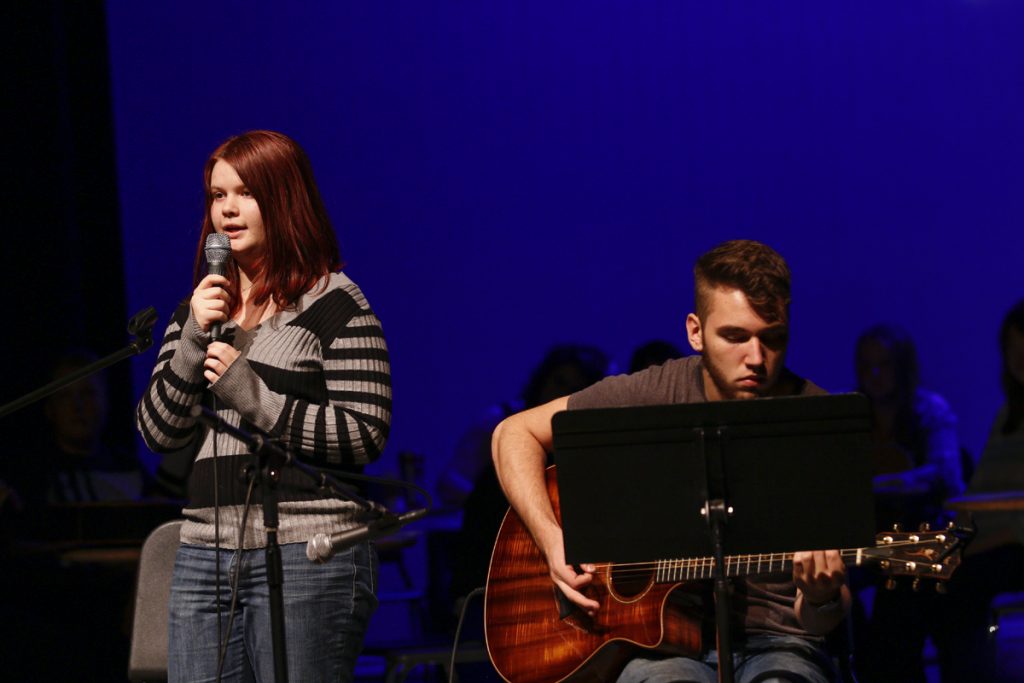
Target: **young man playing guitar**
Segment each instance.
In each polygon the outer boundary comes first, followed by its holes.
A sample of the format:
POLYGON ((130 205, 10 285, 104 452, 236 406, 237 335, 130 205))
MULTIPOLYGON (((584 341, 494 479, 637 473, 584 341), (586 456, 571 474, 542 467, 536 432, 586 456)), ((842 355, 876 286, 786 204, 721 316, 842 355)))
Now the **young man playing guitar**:
MULTIPOLYGON (((607 378, 587 389, 509 417, 495 429, 492 444, 494 462, 505 493, 543 555, 555 586, 573 603, 593 617, 601 604, 586 595, 596 567, 583 564, 581 574, 565 563, 562 531, 545 485, 546 453, 552 449, 551 416, 563 410, 711 401, 825 393, 820 388, 785 369, 791 281, 787 264, 777 252, 758 242, 739 240, 722 244, 700 257, 695 266, 695 311, 685 319, 689 343, 699 354, 636 373, 607 378)), ((829 681, 834 675, 828 658, 820 648, 822 638, 842 620, 850 604, 844 564, 838 551, 796 552, 791 572, 738 581, 731 601, 734 624, 734 664, 736 681, 829 681)), ((620 683, 716 680, 717 653, 713 650, 693 656, 662 656, 651 651, 628 662, 617 678, 620 683)), ((618 671, 598 675, 601 680, 614 680, 618 671)), ((713 605, 705 603, 706 614, 713 616, 713 605)))

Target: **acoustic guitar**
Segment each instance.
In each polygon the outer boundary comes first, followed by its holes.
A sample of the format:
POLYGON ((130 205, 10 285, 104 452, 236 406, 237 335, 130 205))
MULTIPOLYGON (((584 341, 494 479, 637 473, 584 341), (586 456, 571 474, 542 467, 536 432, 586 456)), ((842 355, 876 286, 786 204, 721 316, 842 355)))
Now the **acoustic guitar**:
MULTIPOLYGON (((490 659, 501 676, 511 683, 539 683, 613 680, 622 667, 640 650, 656 650, 667 654, 695 655, 702 650, 700 614, 690 614, 667 599, 670 593, 694 581, 712 578, 713 557, 678 559, 643 563, 598 565, 586 594, 601 604, 593 619, 568 600, 552 583, 547 564, 532 537, 514 510, 509 510, 499 530, 489 568, 485 597, 485 636, 490 659)), ((874 547, 840 550, 845 563, 857 565, 874 560, 889 574, 947 580, 959 563, 959 537, 951 530, 879 533, 874 547)), ((736 577, 792 571, 792 553, 726 556, 726 575, 736 577)), ((547 491, 556 514, 561 519, 554 466, 547 469, 547 491)))

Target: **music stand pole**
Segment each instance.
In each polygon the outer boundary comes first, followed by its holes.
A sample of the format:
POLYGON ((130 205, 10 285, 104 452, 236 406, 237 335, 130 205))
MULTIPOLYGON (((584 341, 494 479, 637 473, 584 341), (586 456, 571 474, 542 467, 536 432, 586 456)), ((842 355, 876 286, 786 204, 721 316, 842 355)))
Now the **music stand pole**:
POLYGON ((713 575, 718 661, 718 680, 722 683, 732 683, 734 679, 731 633, 729 624, 730 612, 729 586, 724 558, 724 529, 727 515, 725 503, 720 498, 709 502, 706 512, 707 519, 711 528, 714 562, 713 575))
MULTIPOLYGON (((727 524, 728 509, 722 497, 708 500, 702 512, 710 528, 714 561, 712 570, 718 659, 718 679, 720 683, 733 683, 734 677, 730 623, 730 607, 729 588, 724 552, 725 525, 727 524)), ((711 472, 716 472, 721 476, 721 456, 717 460, 718 467, 714 467, 706 447, 704 428, 696 428, 697 448, 701 461, 705 463, 706 489, 710 496, 712 491, 719 492, 714 485, 715 478, 711 472)), ((722 437, 722 429, 717 436, 722 437)))
MULTIPOLYGON (((644 563, 672 558, 713 558, 720 680, 727 681, 733 674, 730 603, 739 597, 729 594, 727 579, 762 571, 737 561, 744 554, 791 554, 794 548, 813 550, 873 545, 874 529, 869 451, 870 413, 865 396, 852 394, 560 411, 552 417, 554 451, 559 470, 560 509, 567 562, 644 563), (637 519, 646 520, 638 534, 637 519), (733 560, 727 567, 725 553, 733 560)), ((767 573, 777 573, 770 560, 767 573)))

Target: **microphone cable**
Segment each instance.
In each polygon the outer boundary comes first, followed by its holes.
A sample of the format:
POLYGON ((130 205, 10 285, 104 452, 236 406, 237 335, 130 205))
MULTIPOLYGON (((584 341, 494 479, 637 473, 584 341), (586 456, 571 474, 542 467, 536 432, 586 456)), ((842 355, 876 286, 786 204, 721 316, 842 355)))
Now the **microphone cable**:
MULTIPOLYGON (((217 618, 218 646, 218 662, 222 661, 226 648, 226 636, 223 629, 221 601, 221 569, 220 522, 219 490, 218 471, 218 433, 214 428, 213 433, 213 481, 214 493, 213 500, 214 508, 215 554, 215 599, 217 618)), ((217 402, 216 395, 211 392, 211 409, 216 415, 217 409, 217 402)), ((216 682, 220 683, 220 665, 218 664, 216 682)))
POLYGON ((256 477, 252 476, 249 481, 238 532, 238 548, 236 552, 237 559, 230 584, 232 596, 227 625, 227 629, 219 646, 218 662, 215 682, 220 683, 226 654, 227 645, 230 638, 230 632, 236 612, 238 596, 238 591, 244 546, 244 538, 247 520, 251 504, 251 498, 255 485, 256 477))
POLYGON ((454 683, 455 679, 455 669, 456 657, 462 629, 467 611, 467 607, 474 597, 485 595, 485 587, 478 587, 466 595, 461 606, 460 613, 455 632, 449 664, 448 671, 448 683, 454 683))

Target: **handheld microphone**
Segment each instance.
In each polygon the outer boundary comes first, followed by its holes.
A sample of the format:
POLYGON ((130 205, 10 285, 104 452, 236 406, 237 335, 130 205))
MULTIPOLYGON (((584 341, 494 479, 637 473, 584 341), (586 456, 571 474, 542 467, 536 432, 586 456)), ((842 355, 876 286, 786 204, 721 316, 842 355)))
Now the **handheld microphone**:
MULTIPOLYGON (((204 249, 208 267, 208 273, 217 275, 226 276, 228 263, 231 253, 230 239, 226 234, 212 232, 207 237, 204 249)), ((210 332, 212 341, 219 341, 221 337, 221 322, 216 322, 211 325, 210 332)))
POLYGON ((329 536, 323 533, 316 534, 307 542, 306 557, 313 562, 324 562, 331 558, 334 554, 365 540, 372 540, 382 536, 390 535, 406 524, 423 517, 428 512, 428 508, 421 508, 396 515, 388 512, 382 517, 361 526, 329 536))

